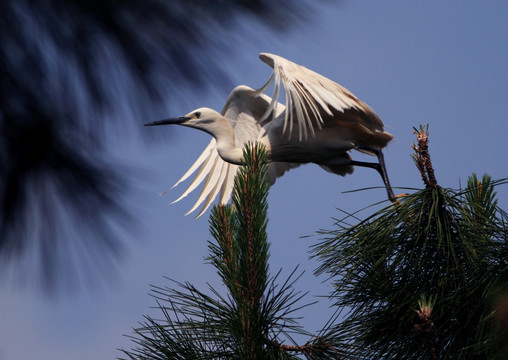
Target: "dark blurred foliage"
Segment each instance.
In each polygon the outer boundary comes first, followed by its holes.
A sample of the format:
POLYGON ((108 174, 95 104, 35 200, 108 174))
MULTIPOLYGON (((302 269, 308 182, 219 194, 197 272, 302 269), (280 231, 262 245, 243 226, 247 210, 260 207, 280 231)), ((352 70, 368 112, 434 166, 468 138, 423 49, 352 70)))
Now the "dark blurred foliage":
POLYGON ((54 284, 59 272, 69 273, 56 265, 73 263, 71 256, 76 249, 85 248, 92 259, 112 259, 121 249, 112 227, 128 215, 122 210, 120 200, 123 188, 120 173, 105 160, 105 139, 120 127, 137 125, 114 113, 126 109, 133 119, 140 119, 139 125, 151 115, 158 104, 181 100, 190 88, 206 89, 213 80, 228 78, 220 61, 221 55, 229 57, 242 36, 232 31, 241 27, 242 18, 252 20, 280 30, 308 16, 311 2, 278 0, 182 0, 164 1, 160 0, 126 1, 118 0, 86 1, 80 0, 10 1, 2 0, 0 6, 0 269, 24 256, 29 250, 42 255, 42 269, 37 269, 47 286, 54 284), (119 120, 108 126, 115 117, 119 120))

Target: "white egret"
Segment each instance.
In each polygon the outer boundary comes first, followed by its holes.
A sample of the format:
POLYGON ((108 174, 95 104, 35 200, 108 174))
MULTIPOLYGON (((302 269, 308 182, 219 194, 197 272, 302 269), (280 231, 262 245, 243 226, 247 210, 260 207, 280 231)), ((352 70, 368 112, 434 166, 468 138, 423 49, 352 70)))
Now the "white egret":
POLYGON ((266 84, 257 90, 244 85, 237 86, 230 94, 221 113, 208 108, 200 108, 180 117, 148 123, 144 126, 176 124, 194 128, 208 133, 214 137, 200 156, 174 187, 197 171, 197 175, 186 190, 174 203, 185 197, 204 181, 200 196, 188 214, 192 212, 205 200, 204 206, 196 218, 202 215, 220 192, 220 203, 227 203, 231 196, 234 178, 241 160, 244 143, 257 141, 265 144, 270 162, 269 173, 271 182, 288 170, 304 163, 316 163, 326 170, 342 176, 353 173, 353 166, 362 166, 376 169, 381 174, 390 200, 394 201, 395 197, 389 183, 381 150, 394 137, 383 130, 383 123, 370 107, 342 86, 315 72, 276 55, 262 53, 259 58, 273 68, 272 75, 266 84), (351 149, 377 156, 378 163, 353 161, 348 153, 351 149), (279 102, 281 84, 284 94, 285 106, 279 102), (273 82, 273 97, 264 93, 273 82))

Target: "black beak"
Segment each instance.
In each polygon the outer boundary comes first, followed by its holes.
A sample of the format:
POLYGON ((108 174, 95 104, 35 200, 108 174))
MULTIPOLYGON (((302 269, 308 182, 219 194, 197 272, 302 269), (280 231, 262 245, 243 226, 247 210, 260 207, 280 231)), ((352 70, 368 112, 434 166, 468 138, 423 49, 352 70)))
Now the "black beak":
POLYGON ((144 126, 155 126, 162 125, 177 124, 181 124, 190 119, 192 118, 183 116, 181 117, 172 118, 158 121, 156 121, 144 124, 144 126))

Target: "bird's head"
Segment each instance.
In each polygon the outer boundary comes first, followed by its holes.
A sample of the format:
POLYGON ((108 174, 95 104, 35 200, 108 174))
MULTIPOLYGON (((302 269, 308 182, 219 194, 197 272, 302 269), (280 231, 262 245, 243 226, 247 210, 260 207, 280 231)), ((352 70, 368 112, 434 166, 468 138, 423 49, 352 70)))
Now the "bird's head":
POLYGON ((211 135, 215 135, 216 131, 220 129, 220 123, 223 123, 223 118, 221 114, 214 110, 209 108, 199 108, 189 113, 184 116, 147 123, 146 122, 145 126, 149 126, 166 125, 173 124, 185 126, 190 127, 204 131, 211 134, 211 135))

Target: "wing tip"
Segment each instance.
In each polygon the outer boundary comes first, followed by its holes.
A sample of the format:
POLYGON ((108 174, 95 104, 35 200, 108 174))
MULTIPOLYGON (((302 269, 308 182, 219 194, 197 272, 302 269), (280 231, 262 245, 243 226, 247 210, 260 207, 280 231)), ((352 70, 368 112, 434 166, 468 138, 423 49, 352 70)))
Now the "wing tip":
POLYGON ((273 68, 274 66, 274 57, 277 56, 269 53, 261 53, 260 52, 259 57, 263 62, 267 64, 273 68))

